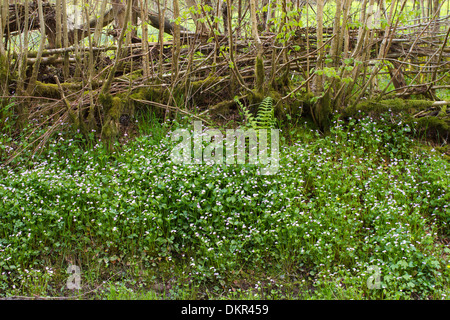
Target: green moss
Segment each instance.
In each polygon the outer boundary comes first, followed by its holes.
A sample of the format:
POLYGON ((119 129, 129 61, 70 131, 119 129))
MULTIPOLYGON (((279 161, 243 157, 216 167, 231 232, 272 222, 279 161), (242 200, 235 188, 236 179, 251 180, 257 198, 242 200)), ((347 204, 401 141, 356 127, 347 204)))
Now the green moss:
POLYGON ((105 94, 99 93, 99 103, 103 106, 105 114, 104 122, 101 131, 101 136, 110 146, 119 133, 119 120, 124 108, 125 104, 119 96, 112 97, 110 94, 105 94))
POLYGON ((256 90, 260 93, 262 93, 263 89, 264 81, 264 74, 265 76, 263 60, 261 57, 256 57, 255 66, 255 72, 256 86, 256 90))
POLYGON ((218 114, 225 115, 229 113, 230 113, 230 107, 236 104, 235 100, 226 100, 212 106, 208 108, 210 114, 214 115, 218 114))
POLYGON ((103 108, 105 112, 108 112, 112 105, 112 97, 110 94, 106 94, 100 93, 98 99, 99 104, 102 105, 103 108))
POLYGON ((140 88, 132 92, 127 99, 127 103, 125 107, 129 114, 133 114, 137 109, 142 108, 151 109, 151 111, 158 115, 163 115, 163 109, 161 108, 155 107, 145 103, 139 102, 139 100, 147 101, 151 101, 161 103, 167 102, 168 100, 169 94, 167 90, 163 91, 162 87, 151 87, 147 88, 140 88))
POLYGON ((9 70, 7 62, 7 58, 4 56, 0 55, 0 81, 4 81, 7 78, 9 70))
POLYGON ((392 112, 411 111, 416 111, 425 109, 431 107, 433 103, 432 101, 422 100, 405 100, 398 98, 394 99, 377 101, 370 100, 361 102, 354 106, 347 107, 343 112, 344 116, 352 116, 356 114, 360 111, 367 113, 371 112, 379 114, 390 111, 392 112))
POLYGON ((102 128, 101 133, 102 138, 106 143, 107 145, 110 150, 112 146, 114 141, 117 137, 118 133, 119 133, 118 126, 113 120, 110 120, 105 122, 102 128))
POLYGON ((187 89, 191 89, 194 93, 199 90, 203 88, 206 88, 211 85, 223 79, 221 78, 223 77, 218 77, 210 74, 207 78, 203 79, 204 80, 192 81, 186 82, 186 86, 187 85, 190 87, 187 89))
POLYGON ((252 90, 252 94, 250 94, 247 96, 249 101, 249 104, 252 105, 258 105, 264 100, 265 96, 264 94, 260 92, 256 89, 254 90, 252 90))
POLYGON ((283 95, 278 91, 274 90, 270 90, 268 94, 268 96, 269 96, 273 99, 277 101, 278 100, 282 99, 283 97, 283 95))
POLYGON ((425 117, 419 118, 412 121, 410 122, 414 122, 416 128, 428 131, 433 130, 440 135, 445 137, 445 136, 450 134, 450 119, 446 119, 432 116, 429 116, 425 117))
MULTIPOLYGON (((39 97, 44 97, 48 98, 61 99, 61 96, 59 88, 57 84, 49 83, 45 83, 38 81, 36 81, 36 85, 34 93, 34 96, 39 97)), ((81 83, 61 83, 61 87, 66 90, 79 90, 83 87, 81 83)))
POLYGON ((103 125, 102 132, 102 136, 108 138, 109 138, 113 135, 114 127, 115 127, 113 122, 112 121, 108 121, 103 125))
POLYGON ((450 154, 450 145, 444 145, 446 146, 439 147, 435 147, 435 149, 442 153, 450 154))
POLYGON ((143 73, 142 69, 139 69, 121 76, 120 76, 115 79, 120 79, 129 80, 133 81, 142 78, 143 74, 143 73))
POLYGON ((61 95, 58 87, 57 84, 45 83, 39 82, 41 81, 36 81, 35 91, 34 92, 34 96, 52 98, 57 99, 61 99, 61 95))
POLYGON ((111 118, 115 121, 119 121, 119 119, 122 114, 123 109, 123 105, 122 100, 118 97, 113 97, 112 100, 112 105, 109 111, 109 114, 111 118))
MULTIPOLYGON (((4 96, 0 98, 0 108, 5 97, 9 95, 9 83, 15 79, 17 75, 10 71, 9 62, 7 57, 2 55, 0 55, 0 96, 4 96)), ((12 68, 13 70, 17 68, 12 68)), ((1 114, 1 109, 0 112, 1 114)))
POLYGON ((446 116, 447 112, 447 105, 446 105, 442 106, 442 107, 438 115, 439 117, 443 117, 446 116))
POLYGON ((315 120, 317 125, 323 130, 327 131, 330 125, 330 116, 332 111, 331 104, 331 99, 329 91, 326 91, 326 92, 323 97, 319 98, 317 102, 314 107, 313 114, 315 120))

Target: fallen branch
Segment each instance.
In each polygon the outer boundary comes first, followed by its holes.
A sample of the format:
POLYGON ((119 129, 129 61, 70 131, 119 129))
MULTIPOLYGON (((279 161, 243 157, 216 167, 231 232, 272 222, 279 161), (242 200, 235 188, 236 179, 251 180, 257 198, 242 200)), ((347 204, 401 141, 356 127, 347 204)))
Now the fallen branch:
POLYGON ((131 98, 131 100, 144 104, 155 106, 159 108, 161 108, 165 110, 169 109, 177 111, 193 117, 203 121, 211 125, 213 124, 209 121, 196 115, 181 109, 177 107, 172 106, 159 103, 152 101, 136 99, 131 98))

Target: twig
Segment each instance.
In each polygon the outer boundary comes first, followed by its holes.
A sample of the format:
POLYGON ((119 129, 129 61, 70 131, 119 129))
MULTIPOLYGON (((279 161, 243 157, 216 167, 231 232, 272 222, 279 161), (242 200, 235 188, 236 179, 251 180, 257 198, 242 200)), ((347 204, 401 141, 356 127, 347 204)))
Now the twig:
POLYGON ((152 101, 136 99, 131 99, 134 101, 136 101, 144 104, 151 105, 158 107, 165 110, 170 109, 183 113, 203 121, 207 123, 212 125, 213 124, 209 121, 196 115, 181 109, 177 107, 166 105, 152 101))

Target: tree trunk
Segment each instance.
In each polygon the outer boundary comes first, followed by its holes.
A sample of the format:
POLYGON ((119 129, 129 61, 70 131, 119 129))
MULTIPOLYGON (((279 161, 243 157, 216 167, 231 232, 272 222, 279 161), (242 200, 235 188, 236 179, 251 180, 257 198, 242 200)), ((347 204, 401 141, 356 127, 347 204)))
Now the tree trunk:
MULTIPOLYGON (((322 69, 322 65, 324 56, 323 41, 323 16, 324 0, 317 0, 317 25, 316 34, 317 40, 318 56, 316 66, 316 71, 322 69)), ((323 79, 322 75, 317 74, 316 76, 314 89, 315 93, 319 93, 323 91, 323 79)))
POLYGON ((26 94, 29 96, 31 96, 34 90, 38 75, 39 71, 40 63, 45 44, 46 39, 45 32, 45 25, 42 0, 38 0, 38 4, 39 22, 41 34, 39 47, 35 62, 33 66, 32 74, 27 87, 26 94))
POLYGON ((340 0, 336 0, 336 13, 335 13, 333 29, 334 38, 332 41, 330 51, 330 55, 333 61, 330 65, 337 67, 339 63, 339 46, 343 32, 340 25, 342 8, 342 1, 340 0))
POLYGON ((255 69, 256 83, 256 87, 257 91, 261 93, 263 89, 264 79, 264 74, 263 59, 262 55, 263 53, 263 49, 261 41, 259 37, 256 10, 256 0, 250 0, 251 25, 252 29, 252 36, 254 40, 256 48, 256 64, 255 69))

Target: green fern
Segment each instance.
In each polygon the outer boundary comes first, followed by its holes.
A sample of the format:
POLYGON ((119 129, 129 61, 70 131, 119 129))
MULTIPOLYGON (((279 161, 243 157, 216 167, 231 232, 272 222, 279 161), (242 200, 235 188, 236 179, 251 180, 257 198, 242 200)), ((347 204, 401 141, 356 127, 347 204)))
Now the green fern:
POLYGON ((270 129, 275 127, 276 121, 274 114, 274 110, 273 101, 271 97, 267 97, 263 100, 259 106, 256 119, 252 114, 248 108, 241 103, 237 97, 235 97, 235 101, 240 107, 244 115, 247 126, 255 130, 262 129, 270 129))
POLYGON ((257 119, 258 128, 261 129, 267 129, 274 128, 276 123, 276 120, 274 114, 274 110, 273 101, 271 97, 266 97, 259 106, 258 110, 257 119))

